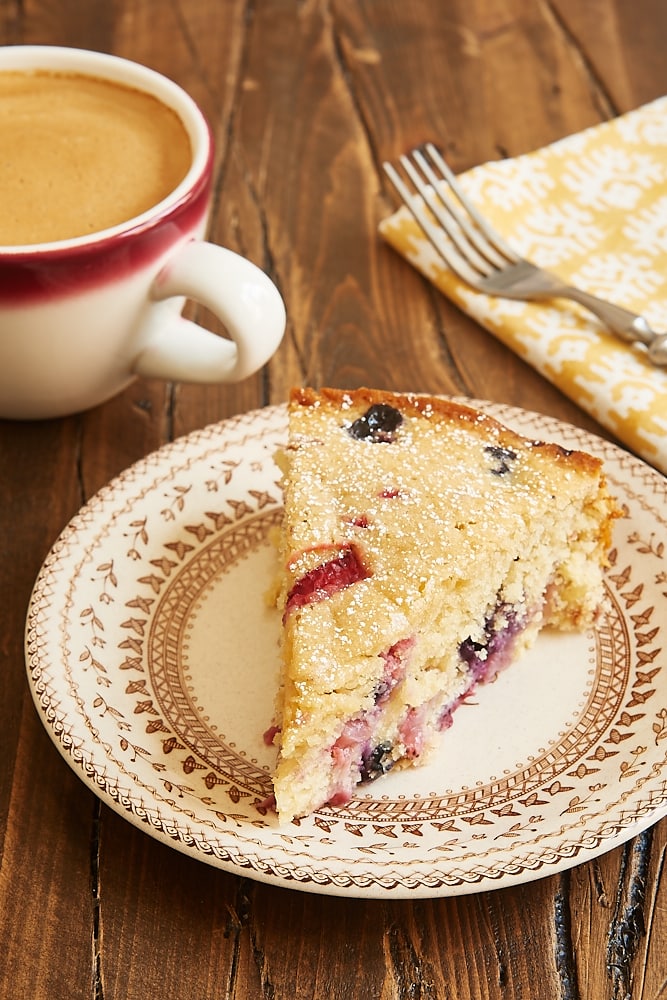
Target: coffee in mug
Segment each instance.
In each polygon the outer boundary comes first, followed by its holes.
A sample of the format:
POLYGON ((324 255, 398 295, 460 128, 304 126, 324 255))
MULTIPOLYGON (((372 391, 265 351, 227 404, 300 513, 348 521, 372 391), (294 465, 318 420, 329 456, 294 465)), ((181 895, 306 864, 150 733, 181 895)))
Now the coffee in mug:
POLYGON ((266 363, 278 347, 285 329, 285 309, 278 290, 263 271, 241 256, 204 239, 211 193, 213 150, 210 128, 194 100, 172 81, 147 67, 104 53, 47 46, 0 46, 0 291, 0 417, 23 419, 60 416, 93 407, 119 392, 138 375, 172 381, 219 383, 242 380, 266 363), (180 315, 186 298, 202 304, 223 323, 228 336, 219 336, 180 315))
POLYGON ((184 178, 190 167, 192 154, 188 133, 176 113, 152 95, 109 80, 65 73, 0 71, 0 149, 10 152, 0 159, 0 245, 25 245, 63 240, 99 232, 140 215, 167 197, 184 178))

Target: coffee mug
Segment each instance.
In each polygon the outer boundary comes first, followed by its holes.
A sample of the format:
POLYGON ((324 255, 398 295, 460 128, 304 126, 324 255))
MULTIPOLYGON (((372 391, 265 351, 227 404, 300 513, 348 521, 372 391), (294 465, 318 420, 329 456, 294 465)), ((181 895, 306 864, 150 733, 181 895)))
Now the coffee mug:
POLYGON ((22 419, 54 417, 86 410, 116 395, 138 375, 172 381, 219 383, 239 381, 257 371, 275 353, 285 330, 285 309, 278 290, 263 271, 241 256, 204 240, 212 184, 213 146, 208 124, 194 101, 175 83, 147 67, 108 54, 49 46, 0 47, 0 149, 10 154, 0 159, 0 417, 22 419), (186 298, 200 303, 220 320, 229 336, 221 336, 181 316, 186 298))

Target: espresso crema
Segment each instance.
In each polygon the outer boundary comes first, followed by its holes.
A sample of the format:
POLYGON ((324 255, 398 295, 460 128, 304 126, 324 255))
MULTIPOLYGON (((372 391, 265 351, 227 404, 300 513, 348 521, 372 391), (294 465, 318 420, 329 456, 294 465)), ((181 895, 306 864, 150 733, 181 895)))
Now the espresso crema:
POLYGON ((150 95, 101 78, 39 71, 0 71, 0 245, 26 245, 63 240, 95 233, 128 221, 148 210, 170 194, 186 175, 192 160, 190 138, 175 112, 150 95))

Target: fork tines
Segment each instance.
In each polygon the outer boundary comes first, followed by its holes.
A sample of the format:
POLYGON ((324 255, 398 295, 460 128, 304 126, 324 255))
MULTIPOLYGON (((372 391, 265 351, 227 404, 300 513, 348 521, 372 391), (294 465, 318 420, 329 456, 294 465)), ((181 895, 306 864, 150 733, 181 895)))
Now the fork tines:
POLYGON ((430 142, 400 157, 400 165, 416 190, 411 190, 395 167, 388 161, 383 164, 384 170, 417 223, 449 268, 463 280, 472 286, 498 269, 520 261, 519 257, 479 213, 464 193, 455 176, 436 147, 430 142))

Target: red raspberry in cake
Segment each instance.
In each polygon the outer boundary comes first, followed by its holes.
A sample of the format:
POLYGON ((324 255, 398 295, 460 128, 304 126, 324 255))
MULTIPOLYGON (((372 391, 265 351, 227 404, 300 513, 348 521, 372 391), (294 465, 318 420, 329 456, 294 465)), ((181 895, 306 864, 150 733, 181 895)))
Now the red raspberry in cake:
POLYGON ((316 566, 295 582, 290 590, 285 603, 285 617, 292 611, 305 605, 331 596, 340 590, 366 578, 370 575, 364 564, 357 546, 349 544, 342 547, 336 556, 316 566))

